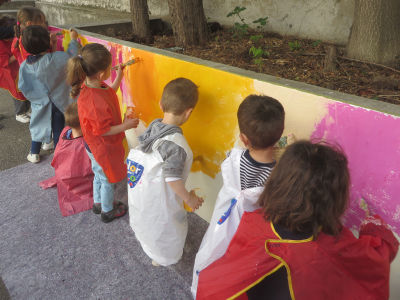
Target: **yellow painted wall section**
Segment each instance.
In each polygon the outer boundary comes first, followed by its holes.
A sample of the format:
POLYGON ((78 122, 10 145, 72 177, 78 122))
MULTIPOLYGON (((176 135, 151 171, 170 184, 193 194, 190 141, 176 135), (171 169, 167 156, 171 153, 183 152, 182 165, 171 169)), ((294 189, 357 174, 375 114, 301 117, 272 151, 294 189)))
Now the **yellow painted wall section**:
POLYGON ((281 102, 285 110, 285 126, 284 135, 290 134, 294 134, 296 139, 309 139, 317 124, 327 115, 328 109, 328 103, 331 102, 327 98, 289 88, 284 86, 275 85, 270 83, 254 80, 254 86, 257 94, 267 95, 276 99, 281 102))
POLYGON ((236 114, 238 106, 243 99, 254 91, 252 79, 247 78, 176 59, 139 50, 133 51, 135 57, 140 57, 140 62, 128 68, 126 72, 126 79, 129 84, 130 93, 134 104, 141 115, 141 119, 147 124, 156 118, 162 118, 162 112, 159 106, 163 88, 169 81, 179 77, 185 77, 193 81, 199 87, 199 100, 196 107, 187 123, 183 125, 184 134, 188 141, 194 154, 194 162, 191 171, 200 171, 214 178, 219 171, 226 152, 233 147, 238 135, 236 114), (145 70, 153 70, 153 72, 145 72, 145 70))

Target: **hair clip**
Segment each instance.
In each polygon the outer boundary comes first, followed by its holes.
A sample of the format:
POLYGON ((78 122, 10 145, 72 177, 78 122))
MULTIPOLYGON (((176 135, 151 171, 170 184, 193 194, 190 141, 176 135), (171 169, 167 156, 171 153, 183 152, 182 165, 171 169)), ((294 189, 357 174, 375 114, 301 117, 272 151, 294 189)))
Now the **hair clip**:
POLYGON ((18 22, 17 20, 17 26, 21 25, 20 24, 19 20, 18 22))

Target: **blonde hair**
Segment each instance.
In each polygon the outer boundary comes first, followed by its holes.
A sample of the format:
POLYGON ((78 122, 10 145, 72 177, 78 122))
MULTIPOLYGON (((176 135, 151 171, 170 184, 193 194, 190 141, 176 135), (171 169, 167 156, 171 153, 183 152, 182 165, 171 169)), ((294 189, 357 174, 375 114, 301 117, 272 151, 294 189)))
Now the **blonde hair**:
POLYGON ((178 78, 169 82, 164 88, 162 96, 160 103, 163 111, 166 112, 171 113, 175 115, 179 115, 183 113, 186 109, 194 108, 197 102, 198 98, 198 91, 197 87, 191 80, 184 78, 178 78))
POLYGON ((72 87, 70 94, 72 98, 76 97, 80 94, 81 87, 86 77, 91 77, 99 72, 107 70, 113 60, 110 53, 102 44, 92 43, 88 44, 81 49, 81 54, 70 59, 69 60, 67 66, 67 81, 72 87))
POLYGON ((74 102, 67 106, 67 107, 64 113, 65 121, 65 125, 75 129, 80 129, 80 123, 78 113, 78 107, 76 102, 74 102))
POLYGON ((44 14, 39 8, 33 7, 28 7, 23 7, 18 11, 17 16, 17 23, 14 28, 15 34, 18 39, 16 43, 15 48, 19 48, 19 39, 21 35, 21 25, 25 25, 26 22, 38 23, 40 22, 45 23, 46 19, 44 14))

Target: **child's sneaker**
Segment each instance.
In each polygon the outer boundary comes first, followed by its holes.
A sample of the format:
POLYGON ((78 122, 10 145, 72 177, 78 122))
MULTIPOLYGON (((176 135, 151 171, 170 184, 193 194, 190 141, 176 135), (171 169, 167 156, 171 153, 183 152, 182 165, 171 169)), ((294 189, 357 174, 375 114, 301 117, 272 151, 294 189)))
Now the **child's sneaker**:
POLYGON ((111 222, 112 221, 116 218, 117 218, 121 217, 125 215, 127 211, 127 209, 126 205, 122 203, 118 203, 118 204, 114 206, 114 209, 107 213, 101 212, 101 220, 105 223, 111 222))
POLYGON ((19 114, 21 115, 16 115, 16 121, 23 123, 28 123, 30 121, 30 117, 25 114, 19 114))
POLYGON ((101 212, 101 203, 94 203, 92 209, 93 213, 96 214, 100 214, 101 212))
POLYGON ((36 163, 40 162, 40 158, 39 154, 33 154, 29 153, 27 157, 27 160, 31 162, 32 163, 36 163))
POLYGON ((42 149, 46 151, 49 150, 54 149, 54 141, 49 142, 51 143, 43 143, 42 145, 42 149))

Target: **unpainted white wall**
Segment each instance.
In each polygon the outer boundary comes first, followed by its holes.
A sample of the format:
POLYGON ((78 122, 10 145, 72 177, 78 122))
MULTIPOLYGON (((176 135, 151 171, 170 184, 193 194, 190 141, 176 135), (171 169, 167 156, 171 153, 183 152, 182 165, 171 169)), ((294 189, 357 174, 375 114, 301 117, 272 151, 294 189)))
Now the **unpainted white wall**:
MULTIPOLYGON (((255 20, 261 17, 268 17, 269 22, 264 29, 279 33, 283 35, 291 35, 306 38, 331 42, 339 44, 346 44, 347 42, 353 20, 354 8, 354 4, 355 0, 245 0, 203 0, 204 7, 206 16, 213 21, 217 21, 224 25, 231 25, 239 20, 232 17, 228 18, 225 16, 237 6, 247 7, 242 14, 247 23, 251 24, 255 20)), ((124 0, 116 1, 112 0, 44 0, 36 2, 43 6, 46 3, 79 6, 83 6, 113 10, 129 12, 130 8, 130 0, 124 0)), ((168 4, 166 0, 148 0, 149 9, 152 16, 168 16, 168 4)), ((59 21, 54 24, 62 24, 59 21)), ((72 23, 67 21, 68 24, 72 23)))

